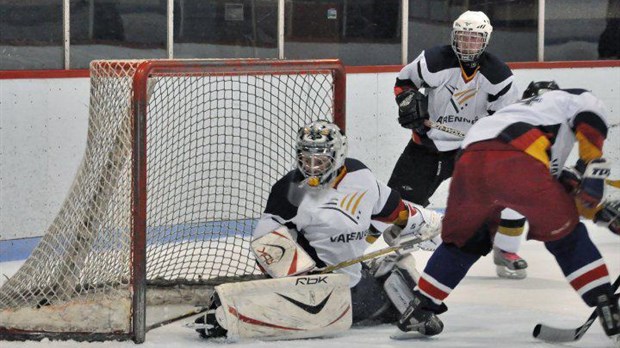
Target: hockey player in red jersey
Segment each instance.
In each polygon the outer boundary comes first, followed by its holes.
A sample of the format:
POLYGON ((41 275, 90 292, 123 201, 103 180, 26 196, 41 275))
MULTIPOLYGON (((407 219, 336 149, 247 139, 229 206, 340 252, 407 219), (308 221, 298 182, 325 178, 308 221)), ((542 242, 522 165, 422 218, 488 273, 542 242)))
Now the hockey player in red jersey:
POLYGON ((494 115, 478 121, 469 131, 462 145, 464 149, 458 159, 450 187, 448 203, 441 234, 443 241, 430 258, 415 290, 416 299, 412 301, 406 315, 398 324, 403 331, 415 330, 424 322, 447 310, 444 301, 478 259, 490 251, 492 238, 500 219, 500 211, 505 208, 512 208, 525 216, 530 224, 528 238, 544 242, 546 248, 554 256, 567 280, 588 306, 595 307, 607 335, 616 337, 620 332, 620 315, 617 298, 613 293, 606 264, 598 250, 589 238, 585 225, 579 221, 580 214, 605 225, 618 234, 618 221, 610 222, 608 213, 601 203, 610 166, 604 159, 602 150, 608 129, 603 103, 588 91, 581 89, 559 89, 555 82, 531 83, 523 95, 526 99, 497 111, 494 115), (579 159, 573 169, 562 169, 575 142, 579 143, 579 159), (539 96, 541 89, 549 91, 539 96))
MULTIPOLYGON (((390 229, 406 239, 417 235, 429 239, 439 234, 442 215, 402 200, 397 192, 378 180, 370 170, 360 161, 347 157, 347 138, 335 124, 324 121, 316 121, 301 128, 296 138, 297 166, 273 185, 265 209, 254 230, 251 247, 262 270, 275 281, 304 274, 362 256, 369 245, 378 236, 368 235, 371 222, 391 223, 390 229)), ((381 257, 370 264, 355 264, 335 271, 345 275, 350 289, 351 312, 329 314, 329 309, 319 311, 313 301, 320 296, 311 293, 313 306, 296 304, 310 311, 318 311, 310 314, 293 307, 288 314, 277 313, 279 322, 275 323, 273 317, 256 310, 252 320, 245 320, 245 331, 239 335, 250 337, 291 338, 312 337, 325 334, 324 329, 341 320, 345 314, 351 315, 353 323, 374 321, 383 322, 396 322, 413 298, 413 290, 419 276, 413 256, 409 253, 381 257), (294 310, 299 312, 296 317, 285 320, 294 310), (326 315, 323 322, 317 321, 319 315, 326 315)), ((220 320, 228 314, 214 308, 196 322, 206 326, 197 330, 204 337, 209 337, 226 335, 240 315, 228 320, 220 320)), ((268 307, 287 306, 299 301, 299 294, 291 295, 279 288, 277 299, 292 298, 289 302, 275 303, 268 307)), ((326 309, 342 292, 325 297, 326 309)), ((434 249, 438 243, 430 239, 420 247, 434 249)), ((253 306, 267 305, 270 297, 266 296, 253 306)), ((402 239, 387 240, 388 244, 397 245, 402 239)), ((219 307, 220 298, 215 301, 215 307, 219 307)), ((292 286, 291 293, 299 290, 292 286)), ((241 312, 237 305, 235 313, 241 312)))
MULTIPOLYGON (((441 183, 452 176, 455 157, 463 139, 459 137, 425 125, 424 121, 428 119, 435 123, 449 127, 465 134, 476 121, 518 100, 518 93, 513 81, 513 75, 509 67, 497 57, 486 51, 492 32, 492 26, 487 16, 483 12, 467 11, 454 20, 451 45, 439 46, 425 50, 412 62, 403 68, 398 75, 394 89, 399 110, 399 122, 403 128, 412 129, 412 137, 395 165, 388 186, 400 192, 402 198, 424 206, 429 205, 429 200, 441 183)), ((521 279, 526 277, 527 262, 517 254, 526 219, 513 211, 507 210, 502 215, 502 221, 495 239, 494 259, 499 277, 521 279)))

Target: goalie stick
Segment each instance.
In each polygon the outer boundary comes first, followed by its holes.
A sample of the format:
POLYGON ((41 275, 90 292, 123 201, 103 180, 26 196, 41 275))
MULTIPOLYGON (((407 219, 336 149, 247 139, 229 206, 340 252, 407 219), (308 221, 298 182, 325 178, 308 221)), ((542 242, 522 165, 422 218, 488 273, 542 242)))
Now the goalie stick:
POLYGON ((333 265, 322 268, 318 268, 313 271, 323 274, 332 272, 336 270, 350 266, 354 264, 373 259, 383 255, 388 254, 394 252, 403 252, 405 253, 413 251, 416 245, 428 240, 430 238, 419 237, 415 237, 397 245, 385 248, 372 252, 368 253, 356 258, 338 263, 338 264, 333 265))
MULTIPOLYGON (((594 310, 584 324, 578 327, 573 329, 561 328, 557 328, 540 323, 536 325, 533 331, 533 336, 538 339, 549 342, 559 343, 566 342, 572 342, 580 340, 596 319, 598 316, 596 310, 594 310)), ((614 282, 612 286, 614 292, 617 290, 620 284, 620 275, 614 282)))

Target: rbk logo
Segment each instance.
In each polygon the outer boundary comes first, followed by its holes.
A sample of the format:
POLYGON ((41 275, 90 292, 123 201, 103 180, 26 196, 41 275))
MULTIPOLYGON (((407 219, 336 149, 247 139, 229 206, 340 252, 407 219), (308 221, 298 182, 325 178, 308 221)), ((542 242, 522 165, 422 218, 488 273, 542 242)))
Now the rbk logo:
POLYGON ((271 265, 273 263, 278 262, 283 258, 286 251, 282 246, 271 244, 264 244, 262 248, 263 249, 255 249, 258 254, 258 255, 267 265, 271 265), (265 247, 266 246, 267 246, 278 249, 282 253, 280 253, 279 257, 275 257, 269 253, 265 247))
POLYGON ((278 293, 276 294, 305 311, 311 314, 318 314, 325 306, 331 295, 333 291, 326 296, 326 298, 316 305, 312 305, 306 304, 286 296, 278 293))
POLYGON ((327 278, 326 276, 322 277, 318 276, 320 277, 300 277, 296 279, 295 286, 300 285, 312 285, 316 284, 323 283, 327 284, 327 278))

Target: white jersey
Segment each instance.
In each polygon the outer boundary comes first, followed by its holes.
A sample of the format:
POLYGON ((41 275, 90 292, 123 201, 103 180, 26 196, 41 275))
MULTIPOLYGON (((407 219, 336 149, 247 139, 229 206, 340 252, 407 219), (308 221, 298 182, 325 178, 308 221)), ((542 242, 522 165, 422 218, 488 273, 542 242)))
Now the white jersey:
MULTIPOLYGON (((466 133, 477 120, 497 110, 518 100, 518 92, 513 83, 513 75, 507 65, 494 56, 485 52, 480 58, 478 67, 472 72, 471 76, 466 76, 455 54, 450 46, 441 46, 424 51, 412 62, 404 67, 398 74, 397 87, 400 82, 406 86, 406 82, 411 81, 418 88, 426 88, 429 97, 428 112, 432 121, 466 133)), ((434 144, 438 151, 448 151, 458 149, 463 138, 435 129, 430 129, 426 134, 426 145, 434 144)))
MULTIPOLYGON (((361 256, 369 245, 366 239, 372 218, 380 220, 392 216, 401 203, 400 196, 386 185, 378 181, 372 172, 359 161, 347 158, 345 162, 347 172, 333 188, 318 190, 310 190, 300 187, 301 176, 298 171, 292 171, 274 185, 270 194, 266 208, 253 233, 253 237, 257 238, 270 232, 282 225, 286 225, 300 244, 315 260, 317 266, 332 265, 361 256)), ((361 264, 357 264, 336 271, 349 275, 351 287, 357 284, 361 277, 361 264)))
POLYGON ((540 159, 536 153, 531 153, 532 146, 543 134, 549 141, 549 149, 541 148, 539 154, 544 151, 548 157, 548 164, 553 175, 559 175, 577 139, 580 138, 580 158, 587 160, 598 157, 602 148, 602 141, 607 133, 607 124, 605 107, 601 101, 588 91, 581 89, 552 90, 539 96, 523 100, 497 111, 494 115, 478 121, 470 130, 464 140, 462 146, 464 148, 473 143, 485 140, 498 138, 523 150, 540 159), (582 136, 576 137, 579 132, 582 136))

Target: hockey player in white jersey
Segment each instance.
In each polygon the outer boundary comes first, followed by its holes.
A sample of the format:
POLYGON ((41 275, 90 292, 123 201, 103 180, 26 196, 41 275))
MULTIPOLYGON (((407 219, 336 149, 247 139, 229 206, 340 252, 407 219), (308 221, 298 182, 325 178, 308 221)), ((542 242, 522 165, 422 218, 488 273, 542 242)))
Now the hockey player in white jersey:
POLYGON ((617 202, 601 203, 604 193, 605 180, 610 172, 610 167, 603 157, 603 146, 608 130, 604 107, 601 101, 588 91, 581 89, 559 89, 555 82, 531 83, 524 95, 525 99, 499 110, 492 116, 480 120, 471 127, 462 145, 464 149, 457 161, 449 192, 448 203, 441 234, 443 241, 430 258, 420 278, 415 292, 416 300, 411 302, 408 319, 401 321, 399 326, 404 330, 412 330, 425 320, 447 310, 443 302, 465 276, 470 267, 484 254, 490 251, 492 237, 500 218, 500 210, 511 207, 525 216, 530 224, 527 238, 544 242, 546 248, 555 258, 567 280, 588 306, 595 307, 607 335, 617 337, 620 333, 620 312, 618 308, 618 298, 614 296, 606 264, 597 248, 590 239, 585 225, 578 220, 581 215, 607 227, 615 233, 620 233, 617 212, 617 202), (579 146, 579 159, 574 168, 562 169, 576 141, 579 146), (540 96, 539 90, 550 90, 540 96), (617 215, 610 214, 615 209, 617 215))
MULTIPOLYGON (((466 11, 454 21, 450 45, 434 47, 423 51, 418 57, 399 72, 394 89, 399 110, 399 123, 405 128, 412 129, 412 137, 397 162, 387 185, 399 191, 403 199, 425 206, 429 204, 429 200, 441 183, 452 176, 455 157, 463 138, 425 125, 425 119, 449 127, 465 134, 476 121, 519 99, 510 68, 497 57, 486 51, 492 32, 492 26, 484 12, 466 11)), ((507 210, 502 214, 503 220, 495 239, 494 259, 499 277, 521 279, 526 277, 527 262, 517 254, 526 219, 513 211, 507 210)))
MULTIPOLYGON (((254 229, 251 247, 262 270, 274 280, 261 281, 277 286, 275 300, 270 293, 252 304, 253 315, 243 314, 239 306, 230 303, 250 303, 246 300, 224 299, 225 292, 221 290, 214 306, 220 308, 227 301, 228 311, 214 309, 197 321, 206 325, 198 330, 203 337, 223 336, 240 326, 232 323, 243 322, 244 337, 279 338, 315 337, 338 331, 330 328, 348 318, 353 323, 396 322, 407 307, 419 276, 411 253, 382 257, 369 264, 359 263, 337 270, 346 281, 345 286, 350 289, 350 311, 346 311, 345 293, 328 287, 333 278, 308 278, 304 276, 324 267, 338 264, 361 256, 376 236, 368 233, 372 221, 391 224, 386 231, 386 243, 396 245, 405 239, 415 236, 430 240, 421 246, 431 250, 439 243, 431 239, 439 234, 441 221, 440 214, 402 200, 398 192, 377 180, 373 173, 360 161, 347 157, 347 138, 336 125, 325 121, 316 121, 299 129, 296 142, 297 168, 287 174, 273 185, 263 214, 254 229), (325 287, 324 295, 314 287, 309 298, 303 300, 306 293, 301 293, 299 279, 303 284, 316 283, 325 287), (296 279, 290 288, 284 289, 277 282, 296 279), (271 313, 273 307, 283 307, 277 314, 271 313), (333 312, 329 305, 335 301, 342 305, 333 305, 333 312), (270 308, 257 310, 261 306, 270 308)), ((241 291, 234 290, 235 297, 241 291)))

